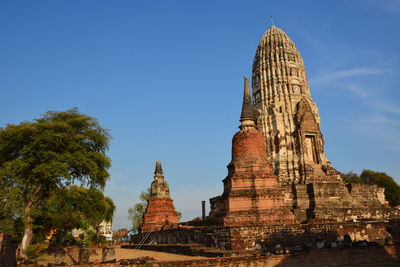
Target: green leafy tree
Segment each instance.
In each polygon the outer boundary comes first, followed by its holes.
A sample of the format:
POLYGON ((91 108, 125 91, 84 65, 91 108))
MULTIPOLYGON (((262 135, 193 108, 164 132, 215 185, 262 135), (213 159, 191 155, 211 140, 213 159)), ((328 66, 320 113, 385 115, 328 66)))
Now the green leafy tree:
POLYGON ((3 183, 2 179, 0 177, 0 233, 6 233, 11 235, 15 238, 19 240, 22 238, 21 235, 23 229, 21 201, 16 197, 18 193, 18 189, 12 187, 7 184, 3 183))
POLYGON ((345 173, 341 175, 343 180, 348 183, 356 183, 361 184, 365 183, 363 179, 359 177, 360 176, 352 171, 345 173))
POLYGON ((46 234, 52 230, 55 230, 56 234, 56 243, 60 244, 72 229, 81 229, 86 230, 92 227, 96 232, 96 237, 99 238, 99 226, 102 221, 111 221, 115 210, 115 206, 112 200, 104 195, 103 192, 95 188, 90 189, 73 185, 60 189, 57 193, 52 195, 44 204, 40 213, 35 216, 34 225, 39 226, 41 229, 43 234, 46 234))
POLYGON ((380 186, 385 189, 385 197, 387 201, 388 201, 390 205, 395 206, 400 205, 400 187, 393 178, 382 172, 377 172, 370 170, 363 170, 360 176, 352 172, 346 173, 341 176, 346 182, 351 183, 357 183, 372 184, 380 186))
POLYGON ((108 222, 112 221, 114 212, 115 210, 115 206, 113 202, 110 198, 104 196, 101 191, 92 188, 88 194, 88 199, 89 209, 87 213, 86 212, 86 217, 90 225, 95 229, 97 238, 99 238, 99 230, 100 224, 104 221, 108 222), (91 209, 90 207, 91 204, 91 209))
POLYGON ((141 192, 139 199, 140 202, 136 203, 134 206, 129 208, 128 211, 128 219, 131 221, 132 225, 132 230, 134 231, 138 231, 142 223, 143 215, 145 211, 147 206, 147 202, 150 197, 150 188, 149 188, 145 191, 141 192))
POLYGON ((108 130, 101 127, 96 119, 79 113, 77 109, 72 109, 64 112, 51 111, 44 113, 42 117, 31 122, 23 122, 17 125, 9 124, 5 127, 0 129, 0 184, 6 184, 8 188, 15 190, 16 198, 21 204, 21 216, 24 226, 23 238, 21 242, 22 256, 30 243, 33 235, 32 229, 33 215, 37 209, 52 193, 65 186, 77 182, 95 188, 103 188, 109 176, 108 169, 111 165, 111 161, 105 154, 108 149, 110 137, 108 130))

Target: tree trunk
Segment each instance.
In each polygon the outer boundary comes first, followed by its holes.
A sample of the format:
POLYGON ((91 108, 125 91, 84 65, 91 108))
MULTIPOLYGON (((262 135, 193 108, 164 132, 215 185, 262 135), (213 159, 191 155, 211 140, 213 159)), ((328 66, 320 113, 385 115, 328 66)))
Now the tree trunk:
POLYGON ((110 263, 115 262, 116 258, 115 257, 115 248, 113 247, 104 247, 106 248, 102 248, 102 263, 110 263))
POLYGON ((96 241, 97 243, 99 241, 100 231, 99 227, 100 229, 99 225, 95 225, 94 227, 96 232, 96 241))
POLYGON ((25 224, 25 228, 23 238, 21 242, 21 256, 24 258, 26 258, 25 249, 29 246, 33 236, 33 234, 31 222, 31 218, 29 215, 25 224))
POLYGON ((90 248, 87 248, 83 247, 85 248, 80 248, 78 258, 78 264, 87 264, 89 263, 90 255, 92 251, 90 248))
POLYGON ((55 263, 56 265, 60 265, 64 264, 64 260, 66 252, 65 251, 62 247, 56 247, 55 251, 54 252, 55 263))
POLYGON ((37 201, 37 196, 40 192, 42 188, 42 185, 39 185, 30 197, 24 208, 24 233, 23 238, 21 242, 21 256, 25 259, 27 258, 25 252, 26 248, 30 245, 33 235, 32 225, 33 219, 31 215, 31 210, 34 208, 37 201))

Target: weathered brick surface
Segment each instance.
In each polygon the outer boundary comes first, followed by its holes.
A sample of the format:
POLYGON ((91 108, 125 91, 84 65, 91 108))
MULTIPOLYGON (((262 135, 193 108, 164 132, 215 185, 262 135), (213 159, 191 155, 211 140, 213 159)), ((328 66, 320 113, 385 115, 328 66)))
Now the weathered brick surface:
POLYGON ((265 145, 264 137, 249 120, 245 121, 241 121, 241 130, 235 134, 232 140, 232 159, 228 167, 228 176, 223 180, 224 186, 223 195, 210 199, 211 209, 208 219, 211 224, 229 226, 246 226, 263 224, 267 225, 284 224, 292 224, 296 222, 293 214, 284 202, 285 194, 284 189, 279 186, 277 177, 272 174, 272 169, 266 157, 265 145))
POLYGON ((151 184, 150 191, 150 195, 145 212, 143 216, 143 221, 139 231, 143 232, 147 232, 158 231, 158 230, 176 227, 178 224, 178 216, 174 206, 173 201, 170 197, 169 185, 164 178, 161 162, 157 160, 154 175, 154 179, 151 184))
POLYGON ((384 189, 375 185, 354 184, 332 183, 311 183, 309 184, 298 184, 288 188, 294 195, 293 200, 294 212, 298 221, 313 220, 337 222, 343 222, 357 220, 376 220, 381 221, 400 218, 400 214, 399 210, 393 208, 388 205, 384 198, 384 189))
POLYGON ((148 200, 148 205, 145 213, 143 217, 143 223, 141 228, 141 232, 157 231, 163 229, 178 226, 178 217, 172 199, 164 197, 164 198, 153 197, 148 200))
POLYGON ((254 128, 253 129, 243 130, 240 131, 235 134, 232 140, 232 162, 238 162, 238 163, 246 161, 259 159, 267 162, 267 163, 262 166, 267 173, 272 174, 272 168, 270 164, 269 164, 266 157, 265 146, 264 144, 265 142, 264 138, 260 132, 254 128))
MULTIPOLYGON (((361 241, 376 242, 383 245, 385 240, 393 236, 387 231, 388 223, 379 222, 351 222, 349 223, 319 223, 303 225, 298 224, 292 225, 278 225, 244 226, 216 227, 209 226, 172 229, 155 232, 151 234, 146 243, 153 241, 159 244, 202 244, 209 247, 215 247, 220 249, 237 250, 250 250, 255 248, 257 244, 264 246, 268 246, 273 247, 278 244, 288 247, 299 245, 303 246, 310 244, 315 246, 318 240, 324 240, 326 244, 337 241, 342 242, 345 235, 349 235, 353 241, 361 241)), ((138 244, 144 235, 140 234, 131 236, 131 242, 138 244)))
MULTIPOLYGON (((377 266, 380 264, 385 264, 385 266, 397 266, 400 262, 390 253, 395 249, 392 247, 367 247, 365 248, 328 249, 321 249, 294 255, 290 254, 280 255, 249 257, 233 257, 217 258, 177 261, 152 261, 142 264, 130 264, 131 267, 137 266, 146 267, 166 267, 189 266, 213 266, 218 267, 222 266, 239 267, 246 267, 250 266, 259 267, 270 267, 277 266, 284 267, 313 266, 317 267, 324 266, 325 267, 334 266, 373 264, 377 266)), ((117 267, 122 265, 116 264, 95 264, 70 266, 73 267, 117 267)), ((33 267, 33 265, 19 265, 22 267, 33 267)))
POLYGON ((16 244, 9 235, 4 234, 0 232, 0 266, 3 267, 12 267, 16 266, 16 244))

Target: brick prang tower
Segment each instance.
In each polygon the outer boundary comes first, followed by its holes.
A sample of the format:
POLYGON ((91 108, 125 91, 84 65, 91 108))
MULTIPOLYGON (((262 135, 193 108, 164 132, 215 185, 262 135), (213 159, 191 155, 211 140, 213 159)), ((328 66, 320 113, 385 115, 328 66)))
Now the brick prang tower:
POLYGON ((216 225, 230 226, 283 225, 295 223, 295 219, 289 208, 285 206, 284 199, 285 195, 284 191, 279 185, 277 178, 272 172, 272 168, 267 159, 264 138, 262 134, 256 127, 248 79, 245 76, 244 83, 244 91, 243 102, 240 120, 240 130, 234 136, 232 140, 232 159, 228 166, 228 176, 223 180, 224 190, 222 195, 210 199, 211 209, 209 219, 216 225))

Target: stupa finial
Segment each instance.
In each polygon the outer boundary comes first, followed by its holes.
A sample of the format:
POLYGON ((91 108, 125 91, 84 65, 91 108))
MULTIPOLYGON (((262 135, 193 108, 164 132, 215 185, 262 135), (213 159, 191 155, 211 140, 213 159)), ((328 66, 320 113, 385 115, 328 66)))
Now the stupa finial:
POLYGON ((249 81, 247 77, 244 77, 244 91, 242 108, 240 120, 241 124, 242 125, 238 128, 242 129, 247 128, 245 127, 250 126, 255 127, 254 122, 255 120, 250 91, 249 81))
POLYGON ((161 163, 161 161, 157 160, 156 163, 155 171, 154 174, 163 174, 161 163))

